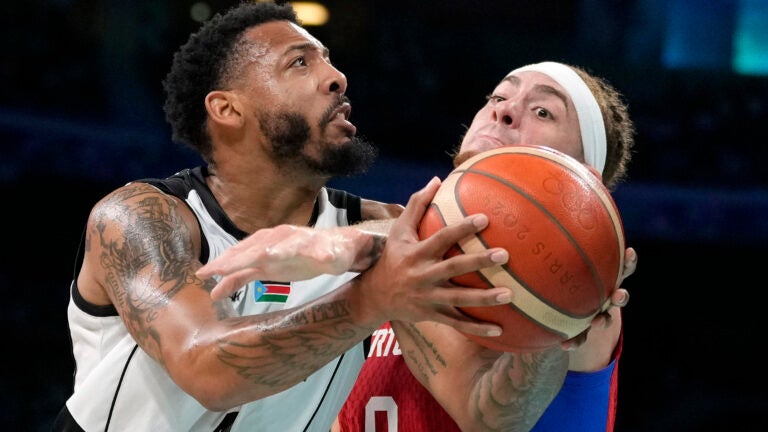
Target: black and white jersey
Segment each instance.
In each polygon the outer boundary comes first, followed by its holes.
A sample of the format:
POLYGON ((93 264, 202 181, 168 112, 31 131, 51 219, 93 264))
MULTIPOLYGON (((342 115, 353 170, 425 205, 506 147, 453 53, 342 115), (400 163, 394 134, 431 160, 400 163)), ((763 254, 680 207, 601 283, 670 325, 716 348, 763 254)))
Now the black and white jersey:
MULTIPOLYGON (((73 280, 68 315, 76 368, 74 392, 66 403, 67 416, 86 431, 214 431, 229 427, 231 431, 314 431, 327 432, 350 391, 364 360, 362 342, 314 373, 303 382, 273 396, 246 404, 228 413, 208 411, 173 382, 161 366, 139 348, 125 327, 115 308, 94 306, 82 299, 73 280)), ((201 261, 208 262, 245 237, 246 233, 235 227, 214 198, 205 181, 206 168, 186 169, 166 179, 140 179, 164 192, 182 198, 197 216, 203 235, 201 261)), ((303 304, 329 292, 354 277, 357 273, 346 273, 338 276, 325 275, 309 280, 290 283, 251 282, 230 298, 240 315, 262 314, 303 304)), ((317 198, 311 223, 315 227, 345 226, 361 220, 360 197, 339 190, 323 188, 317 198)))

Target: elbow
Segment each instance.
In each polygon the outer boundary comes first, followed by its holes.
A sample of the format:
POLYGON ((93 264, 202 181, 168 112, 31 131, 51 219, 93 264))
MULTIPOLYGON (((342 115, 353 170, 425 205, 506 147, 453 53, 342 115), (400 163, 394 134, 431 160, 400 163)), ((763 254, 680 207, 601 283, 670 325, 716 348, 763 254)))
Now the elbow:
POLYGON ((199 377, 190 384, 183 387, 184 391, 192 397, 206 409, 211 411, 220 412, 226 411, 239 406, 246 402, 243 398, 242 392, 238 392, 235 386, 227 385, 225 377, 209 377, 199 377))
POLYGON ((286 383, 282 386, 269 385, 266 381, 266 377, 256 372, 265 369, 249 363, 239 364, 231 359, 224 361, 215 338, 210 331, 207 335, 194 334, 186 343, 178 344, 175 348, 164 353, 164 363, 170 376, 181 389, 208 410, 219 412, 226 411, 246 403, 264 398, 283 390, 294 383, 286 383))
POLYGON ((240 406, 246 403, 256 401, 273 395, 286 389, 288 387, 272 388, 265 388, 262 386, 256 386, 251 382, 244 382, 242 377, 235 378, 230 375, 219 375, 217 376, 208 376, 202 379, 198 379, 194 384, 183 389, 185 392, 191 396, 206 409, 211 411, 220 412, 227 411, 240 406))
POLYGON ((207 410, 217 412, 225 412, 242 404, 239 403, 233 403, 229 401, 229 398, 218 397, 211 397, 208 395, 198 395, 194 398, 207 410))
POLYGON ((242 378, 232 371, 224 369, 214 360, 216 356, 211 352, 210 346, 202 345, 194 345, 189 349, 175 351, 173 355, 166 355, 164 363, 168 374, 178 387, 208 410, 217 412, 226 411, 240 405, 245 402, 244 398, 248 396, 248 388, 244 388, 242 378))

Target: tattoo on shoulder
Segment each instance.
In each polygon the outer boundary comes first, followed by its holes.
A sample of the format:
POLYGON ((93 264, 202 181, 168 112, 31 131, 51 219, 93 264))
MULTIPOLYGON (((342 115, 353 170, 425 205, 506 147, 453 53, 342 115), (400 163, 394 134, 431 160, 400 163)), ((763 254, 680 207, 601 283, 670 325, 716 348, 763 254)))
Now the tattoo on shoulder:
POLYGON ((154 188, 146 184, 132 183, 118 190, 106 198, 92 216, 93 222, 89 234, 102 247, 99 262, 106 276, 105 285, 112 293, 124 315, 125 320, 135 337, 150 337, 152 323, 158 313, 185 285, 194 283, 203 286, 194 275, 194 256, 190 230, 180 214, 176 200, 164 196, 154 188))

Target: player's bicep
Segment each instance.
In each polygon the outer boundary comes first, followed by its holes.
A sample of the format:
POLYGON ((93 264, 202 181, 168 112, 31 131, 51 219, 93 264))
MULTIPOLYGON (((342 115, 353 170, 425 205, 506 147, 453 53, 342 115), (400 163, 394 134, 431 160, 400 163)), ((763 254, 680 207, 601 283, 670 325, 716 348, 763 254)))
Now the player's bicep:
POLYGON ((185 308, 178 307, 176 298, 185 290, 194 290, 206 295, 204 284, 194 276, 194 272, 200 265, 198 259, 199 247, 192 238, 199 235, 192 215, 188 208, 175 199, 146 184, 132 183, 115 191, 100 202, 91 213, 88 231, 88 263, 99 276, 99 281, 121 316, 131 334, 144 350, 157 359, 161 359, 162 343, 172 343, 164 323, 172 322, 169 316, 180 312, 185 308))

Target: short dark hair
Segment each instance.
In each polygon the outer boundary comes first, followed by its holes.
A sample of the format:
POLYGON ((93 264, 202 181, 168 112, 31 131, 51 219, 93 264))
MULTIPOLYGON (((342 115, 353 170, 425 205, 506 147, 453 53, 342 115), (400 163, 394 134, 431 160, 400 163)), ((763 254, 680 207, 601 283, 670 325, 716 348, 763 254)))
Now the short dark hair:
POLYGON ((173 140, 186 144, 197 150, 204 160, 210 161, 212 146, 206 126, 207 114, 204 101, 207 94, 220 87, 232 71, 230 69, 239 62, 238 45, 245 31, 261 24, 274 21, 288 21, 300 25, 295 12, 289 4, 280 5, 269 2, 254 2, 250 1, 234 6, 223 14, 217 14, 201 26, 174 55, 171 68, 163 82, 166 97, 164 108, 166 119, 171 126, 173 140))

